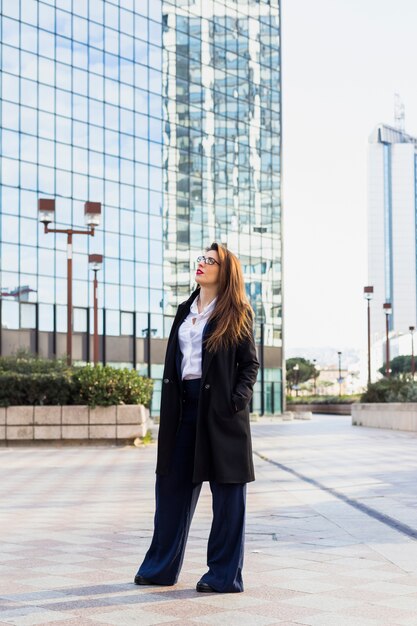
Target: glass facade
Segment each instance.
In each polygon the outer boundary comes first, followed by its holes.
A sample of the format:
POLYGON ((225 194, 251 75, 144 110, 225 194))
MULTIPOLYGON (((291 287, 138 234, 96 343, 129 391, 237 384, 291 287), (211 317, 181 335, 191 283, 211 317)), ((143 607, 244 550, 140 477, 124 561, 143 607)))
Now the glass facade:
MULTIPOLYGON (((170 2, 157 0, 54 0, 1 0, 1 251, 1 312, 3 335, 5 331, 52 333, 66 333, 66 236, 45 233, 37 218, 37 198, 56 198, 56 227, 82 227, 84 201, 102 202, 102 222, 94 237, 74 236, 73 274, 74 333, 91 332, 93 293, 88 253, 103 253, 103 268, 99 273, 99 333, 106 335, 106 362, 135 365, 146 374, 152 359, 152 377, 161 376, 162 360, 158 341, 167 337, 177 304, 187 298, 192 287, 193 264, 198 252, 215 240, 225 242, 242 260, 249 295, 257 315, 257 341, 262 328, 265 346, 276 351, 264 369, 264 398, 279 410, 281 357, 281 166, 280 25, 278 0, 180 0, 170 2)), ((86 360, 80 347, 78 360, 86 360)))
POLYGON ((190 278, 196 253, 211 241, 222 241, 240 257, 244 270, 247 288, 259 322, 264 321, 265 345, 281 346, 281 197, 280 29, 278 2, 236 1, 179 1, 163 2, 163 104, 164 126, 164 273, 166 310, 175 311, 177 305, 190 291, 190 278))

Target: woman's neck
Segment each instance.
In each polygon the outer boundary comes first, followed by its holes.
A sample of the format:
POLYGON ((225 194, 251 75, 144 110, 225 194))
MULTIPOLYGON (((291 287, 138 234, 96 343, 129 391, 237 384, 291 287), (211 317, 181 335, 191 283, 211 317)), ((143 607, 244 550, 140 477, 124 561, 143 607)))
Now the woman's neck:
POLYGON ((211 287, 201 287, 199 295, 197 301, 197 306, 200 313, 217 295, 217 286, 211 287))

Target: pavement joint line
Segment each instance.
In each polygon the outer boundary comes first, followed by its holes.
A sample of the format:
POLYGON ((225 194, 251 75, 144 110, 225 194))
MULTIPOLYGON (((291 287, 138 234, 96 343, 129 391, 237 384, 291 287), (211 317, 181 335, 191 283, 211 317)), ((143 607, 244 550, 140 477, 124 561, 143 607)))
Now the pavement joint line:
POLYGON ((414 540, 417 540, 417 530, 408 525, 403 523, 396 519, 390 516, 380 512, 375 509, 347 496, 333 488, 325 486, 320 482, 301 473, 283 464, 273 460, 261 453, 254 450, 253 453, 262 460, 273 465, 278 468, 319 489, 330 494, 340 500, 367 515, 414 540))

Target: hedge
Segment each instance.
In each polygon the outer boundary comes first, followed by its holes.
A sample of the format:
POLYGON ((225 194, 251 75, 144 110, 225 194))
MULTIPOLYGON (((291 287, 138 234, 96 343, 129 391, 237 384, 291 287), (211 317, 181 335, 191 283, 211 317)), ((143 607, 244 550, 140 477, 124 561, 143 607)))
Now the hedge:
POLYGON ((86 404, 90 406, 100 405, 105 406, 120 404, 142 404, 148 407, 152 398, 153 383, 151 379, 138 375, 136 371, 127 368, 119 369, 108 366, 92 366, 88 365, 75 371, 72 378, 74 387, 73 404, 86 404))
POLYGON ((135 370, 114 368, 110 366, 101 366, 69 367, 62 361, 52 361, 24 355, 26 356, 4 357, 0 358, 0 406, 5 407, 13 405, 70 405, 79 404, 93 406, 106 406, 118 404, 142 404, 149 408, 153 389, 153 381, 138 374, 135 370))
POLYGON ((393 378, 384 378, 374 383, 370 384, 365 392, 361 396, 360 401, 364 403, 408 402, 417 402, 417 383, 410 380, 392 377, 393 378))

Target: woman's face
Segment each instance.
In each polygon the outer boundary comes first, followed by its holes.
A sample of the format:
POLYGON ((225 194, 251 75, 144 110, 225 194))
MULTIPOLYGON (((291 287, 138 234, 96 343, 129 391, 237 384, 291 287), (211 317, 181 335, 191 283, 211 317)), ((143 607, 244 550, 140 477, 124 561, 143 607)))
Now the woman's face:
POLYGON ((197 267, 195 275, 195 281, 202 286, 212 286, 218 283, 219 277, 220 261, 218 253, 216 250, 211 250, 201 254, 201 259, 197 263, 197 267), (207 264, 204 260, 204 257, 208 262, 207 264), (215 262, 210 261, 211 257, 215 262))

